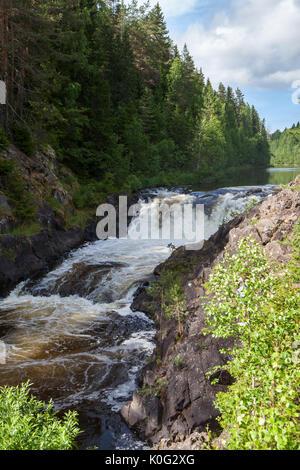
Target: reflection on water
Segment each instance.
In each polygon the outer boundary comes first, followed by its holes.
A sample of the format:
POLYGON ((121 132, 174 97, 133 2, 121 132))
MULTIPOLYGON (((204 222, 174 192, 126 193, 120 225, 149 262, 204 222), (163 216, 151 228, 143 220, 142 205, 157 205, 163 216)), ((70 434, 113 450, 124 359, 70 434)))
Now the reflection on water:
MULTIPOLYGON (((300 172, 300 168, 280 168, 258 169, 251 168, 244 170, 239 170, 228 177, 227 175, 218 179, 218 187, 231 186, 240 186, 273 185, 284 185, 289 183, 295 179, 300 172)), ((194 189, 212 190, 211 185, 208 185, 204 182, 197 185, 194 189)))
POLYGON ((296 178, 299 173, 300 175, 300 168, 271 168, 267 170, 269 184, 287 184, 296 178))

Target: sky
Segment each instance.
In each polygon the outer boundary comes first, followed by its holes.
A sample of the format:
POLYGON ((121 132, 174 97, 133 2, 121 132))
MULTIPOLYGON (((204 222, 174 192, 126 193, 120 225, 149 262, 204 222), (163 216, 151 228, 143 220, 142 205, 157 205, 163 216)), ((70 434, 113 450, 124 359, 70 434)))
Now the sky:
MULTIPOLYGON (((262 118, 266 119, 267 127, 271 132, 289 127, 300 120, 300 105, 297 100, 300 96, 300 0, 160 0, 171 37, 181 50, 186 43, 197 67, 202 69, 206 77, 210 78, 216 88, 221 81, 226 85, 241 89, 250 105, 254 104, 262 118)), ((155 4, 158 0, 150 0, 150 4, 155 4)), ((138 0, 141 5, 144 0, 138 0)))

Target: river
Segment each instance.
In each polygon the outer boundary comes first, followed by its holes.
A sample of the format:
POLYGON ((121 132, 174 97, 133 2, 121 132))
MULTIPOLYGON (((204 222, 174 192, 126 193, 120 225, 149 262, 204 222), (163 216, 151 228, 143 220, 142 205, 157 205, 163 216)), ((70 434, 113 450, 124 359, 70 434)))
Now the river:
MULTIPOLYGON (((130 308, 134 294, 143 281, 152 279, 153 269, 171 254, 170 242, 178 247, 184 241, 164 240, 109 240, 87 244, 69 254, 61 264, 39 280, 25 282, 17 286, 8 297, 0 301, 0 339, 5 345, 7 363, 0 365, 0 385, 16 385, 29 379, 32 384, 32 390, 39 398, 47 401, 52 398, 56 408, 62 412, 72 408, 79 412, 80 426, 84 432, 78 442, 80 448, 97 447, 101 449, 142 449, 145 445, 136 438, 122 421, 119 414, 121 408, 130 398, 135 389, 138 374, 155 347, 155 326, 142 312, 132 312, 130 308)), ((205 239, 209 238, 225 220, 229 220, 233 212, 242 212, 252 198, 262 201, 274 192, 274 185, 288 183, 300 173, 300 169, 270 169, 238 175, 218 189, 200 185, 196 188, 155 189, 141 192, 140 196, 145 208, 157 208, 161 202, 183 204, 188 202, 205 204, 205 239)), ((135 229, 139 221, 138 217, 132 221, 129 231, 135 229)))

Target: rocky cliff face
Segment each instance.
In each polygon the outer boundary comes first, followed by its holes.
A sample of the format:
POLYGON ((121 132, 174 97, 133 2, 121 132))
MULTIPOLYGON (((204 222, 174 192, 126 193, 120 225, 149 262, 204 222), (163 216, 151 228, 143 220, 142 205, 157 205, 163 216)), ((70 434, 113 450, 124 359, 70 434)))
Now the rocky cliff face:
POLYGON ((20 282, 48 271, 59 259, 59 258, 85 241, 84 232, 79 228, 75 228, 64 231, 62 230, 45 230, 37 234, 30 236, 8 235, 0 237, 0 297, 5 295, 20 282))
POLYGON ((7 151, 1 154, 0 197, 0 296, 6 295, 17 283, 48 269, 64 254, 89 239, 89 233, 77 227, 68 227, 66 221, 67 216, 75 213, 72 197, 63 186, 58 176, 58 169, 55 152, 49 147, 37 152, 31 159, 11 144, 7 151), (24 224, 23 216, 30 210, 30 223, 24 224), (22 234, 27 225, 32 235, 22 234))
MULTIPOLYGON (((42 274, 51 268, 62 256, 86 242, 97 241, 96 228, 98 220, 95 214, 96 208, 85 211, 84 218, 79 227, 77 222, 71 218, 77 214, 72 197, 78 191, 78 184, 67 168, 59 168, 55 153, 49 146, 37 152, 30 158, 11 144, 7 151, 1 153, 0 158, 0 297, 5 295, 20 282, 29 278, 42 274), (30 223, 27 228, 22 216, 29 208, 31 212, 30 223), (61 181, 70 181, 66 189, 61 181), (25 234, 28 227, 31 234, 25 234), (22 210, 18 211, 18 203, 22 210), (18 180, 16 186, 14 180, 18 180)), ((112 204, 117 210, 119 201, 117 195, 109 195, 106 202, 112 204)), ((137 193, 128 197, 128 206, 138 202, 137 193)))
POLYGON ((220 354, 220 349, 227 348, 232 341, 213 338, 202 334, 206 322, 202 307, 204 290, 203 285, 208 278, 214 266, 221 260, 225 248, 234 253, 239 240, 250 235, 261 243, 269 258, 281 263, 287 262, 290 257, 289 247, 285 242, 287 237, 292 236, 293 228, 300 215, 300 177, 291 185, 221 228, 199 251, 187 251, 183 248, 177 249, 167 261, 156 269, 155 273, 158 277, 163 269, 181 277, 187 301, 187 308, 189 313, 184 322, 183 335, 178 339, 177 322, 166 318, 161 312, 160 304, 151 297, 144 288, 137 295, 133 304, 133 309, 143 311, 154 318, 158 326, 157 348, 150 362, 145 368, 139 379, 140 390, 135 392, 131 401, 124 406, 121 412, 122 417, 139 436, 161 449, 201 449, 201 442, 208 425, 213 430, 218 431, 217 417, 219 411, 213 406, 217 392, 225 390, 232 381, 231 377, 223 371, 216 386, 211 383, 215 376, 208 380, 206 373, 216 366, 228 361, 231 357, 220 354))

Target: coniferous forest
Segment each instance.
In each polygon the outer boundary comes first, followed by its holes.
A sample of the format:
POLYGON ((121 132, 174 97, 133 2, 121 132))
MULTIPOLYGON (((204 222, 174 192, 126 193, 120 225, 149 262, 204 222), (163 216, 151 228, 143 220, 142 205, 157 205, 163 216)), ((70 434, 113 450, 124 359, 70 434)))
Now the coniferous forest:
POLYGON ((29 156, 33 154, 37 145, 49 144, 54 148, 62 165, 70 169, 83 181, 101 180, 110 191, 131 191, 147 185, 184 183, 197 181, 225 169, 246 166, 267 167, 270 157, 269 146, 266 129, 255 108, 246 103, 242 92, 220 84, 216 91, 202 71, 197 69, 186 46, 180 52, 169 36, 163 14, 158 3, 153 9, 148 6, 138 7, 136 0, 126 7, 123 2, 115 0, 100 1, 96 0, 3 0, 1 11, 1 77, 7 84, 8 102, 5 111, 3 105, 1 118, 7 137, 29 156))
POLYGON ((272 165, 276 167, 287 166, 300 166, 300 124, 298 121, 297 125, 294 124, 291 129, 286 129, 282 132, 278 130, 271 137, 270 147, 272 155, 271 161, 272 165))
MULTIPOLYGON (((300 177, 298 169, 265 170, 270 166, 300 166, 300 123, 270 136, 255 107, 247 103, 242 91, 214 81, 205 75, 205 62, 197 67, 186 45, 180 48, 171 40, 160 4, 115 0, 0 0, 0 450, 106 450, 104 465, 124 464, 135 467, 145 462, 156 463, 178 464, 176 450, 181 460, 201 450, 299 450, 299 388, 300 232, 300 177), (120 450, 133 451, 138 457, 119 457, 120 450)), ((244 42, 255 39, 255 51, 223 45, 235 58, 240 52, 259 69, 264 59, 272 68, 278 57, 272 34, 281 40, 282 14, 270 32, 269 9, 265 26, 272 51, 262 46, 251 21, 241 36, 244 42)), ((217 2, 198 1, 189 12, 214 10, 213 29, 221 17, 228 35, 227 12, 239 2, 238 20, 247 11, 242 0, 229 2, 227 11, 217 2)), ((297 72, 287 71, 284 57, 284 73, 270 68, 262 83, 297 72)), ((241 32, 240 22, 229 34, 235 39, 241 32)), ((259 3, 254 1, 255 22, 259 3)), ((215 57, 206 46, 206 57, 215 57)), ((197 459, 180 463, 198 464, 197 459)))

